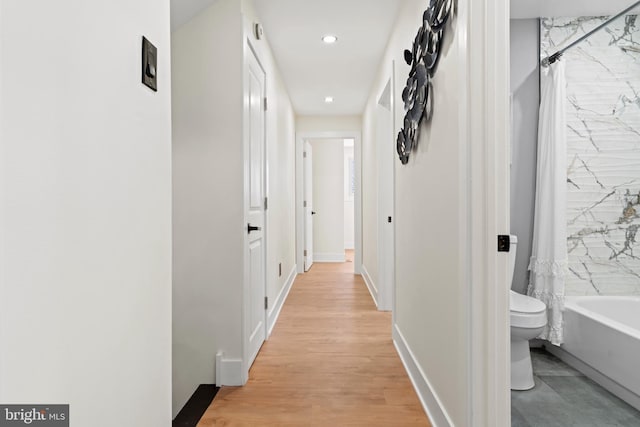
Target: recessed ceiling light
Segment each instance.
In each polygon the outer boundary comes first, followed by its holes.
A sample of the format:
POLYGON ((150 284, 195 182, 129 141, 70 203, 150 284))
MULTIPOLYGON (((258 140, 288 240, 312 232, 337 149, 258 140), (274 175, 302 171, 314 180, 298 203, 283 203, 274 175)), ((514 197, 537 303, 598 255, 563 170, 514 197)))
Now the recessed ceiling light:
POLYGON ((333 35, 326 35, 322 37, 322 41, 327 44, 332 44, 336 42, 337 40, 337 36, 333 35))
POLYGON ((325 97, 325 103, 333 103, 334 99, 334 98, 330 96, 326 96, 328 97, 325 97))

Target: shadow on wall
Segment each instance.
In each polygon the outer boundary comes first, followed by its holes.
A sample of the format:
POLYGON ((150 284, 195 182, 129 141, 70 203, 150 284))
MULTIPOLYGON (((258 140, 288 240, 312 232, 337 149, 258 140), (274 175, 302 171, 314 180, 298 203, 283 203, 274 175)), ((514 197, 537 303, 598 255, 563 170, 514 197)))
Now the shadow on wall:
POLYGON ((511 122, 512 126, 511 155, 511 234, 518 236, 518 249, 512 287, 515 292, 526 293, 528 282, 528 266, 531 253, 535 197, 537 135, 539 100, 539 19, 527 19, 525 20, 511 20, 511 122))

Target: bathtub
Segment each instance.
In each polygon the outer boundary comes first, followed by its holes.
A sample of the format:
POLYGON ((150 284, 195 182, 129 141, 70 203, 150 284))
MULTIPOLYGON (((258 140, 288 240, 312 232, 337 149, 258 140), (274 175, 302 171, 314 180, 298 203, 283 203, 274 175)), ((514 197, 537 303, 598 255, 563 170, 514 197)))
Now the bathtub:
POLYGON ((560 348, 546 344, 545 348, 640 411, 640 297, 586 296, 584 297, 566 297, 564 314, 565 326, 564 336, 565 342, 560 348))

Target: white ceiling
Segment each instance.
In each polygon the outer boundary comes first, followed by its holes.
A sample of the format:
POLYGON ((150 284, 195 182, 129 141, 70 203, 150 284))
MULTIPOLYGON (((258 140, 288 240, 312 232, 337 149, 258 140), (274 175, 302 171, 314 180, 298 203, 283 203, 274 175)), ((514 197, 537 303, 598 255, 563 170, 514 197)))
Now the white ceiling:
POLYGON ((374 78, 379 68, 381 60, 402 0, 255 0, 256 9, 290 95, 295 111, 301 115, 344 115, 361 114, 374 78), (320 40, 324 34, 335 34, 339 41, 332 45, 326 45, 320 40), (324 96, 334 96, 333 104, 325 104, 324 96))
MULTIPOLYGON (((253 0, 265 32, 266 38, 270 44, 297 114, 302 115, 346 115, 361 114, 399 9, 404 0, 253 0), (325 45, 321 40, 322 36, 328 33, 338 35, 338 42, 333 45, 325 45), (331 105, 324 102, 325 96, 334 96, 334 101, 331 105)), ((511 17, 515 19, 558 16, 588 16, 613 14, 630 5, 634 0, 511 0, 511 17)), ((217 0, 171 0, 171 22, 173 30, 186 22, 217 0)))
MULTIPOLYGON (((404 0, 254 0, 255 7, 297 114, 304 115, 361 115, 399 9, 404 0), (327 45, 321 41, 321 36, 332 33, 338 37, 338 43, 327 45), (324 102, 325 96, 333 96, 334 101, 331 105, 324 102)), ((171 25, 174 30, 188 21, 217 0, 171 0, 171 25)))
POLYGON ((604 16, 614 14, 626 8, 637 0, 511 0, 511 18, 518 19, 544 17, 557 17, 564 16, 568 17, 583 16, 604 16))

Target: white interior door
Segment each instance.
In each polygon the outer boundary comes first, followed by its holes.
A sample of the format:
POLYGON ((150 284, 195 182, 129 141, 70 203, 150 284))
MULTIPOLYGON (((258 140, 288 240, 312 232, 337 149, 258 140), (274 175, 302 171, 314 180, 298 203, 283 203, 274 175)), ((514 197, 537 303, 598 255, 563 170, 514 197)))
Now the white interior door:
POLYGON ((379 281, 378 310, 392 311, 395 281, 395 269, 394 204, 394 174, 395 144, 393 132, 391 104, 391 82, 389 81, 379 100, 377 108, 377 119, 378 124, 377 133, 378 181, 378 245, 379 267, 379 281))
POLYGON ((266 288, 265 265, 266 254, 265 235, 265 180, 264 176, 265 168, 265 112, 264 108, 265 86, 265 73, 252 52, 248 55, 248 93, 249 111, 247 128, 250 132, 249 141, 249 198, 247 231, 248 235, 248 254, 249 282, 247 299, 249 312, 247 317, 249 322, 249 354, 248 367, 252 364, 266 337, 266 315, 265 302, 266 288))
POLYGON ((311 267, 313 263, 313 216, 315 213, 313 210, 313 190, 312 147, 310 143, 305 140, 303 156, 304 172, 304 196, 305 234, 304 257, 304 272, 308 271, 311 267))

